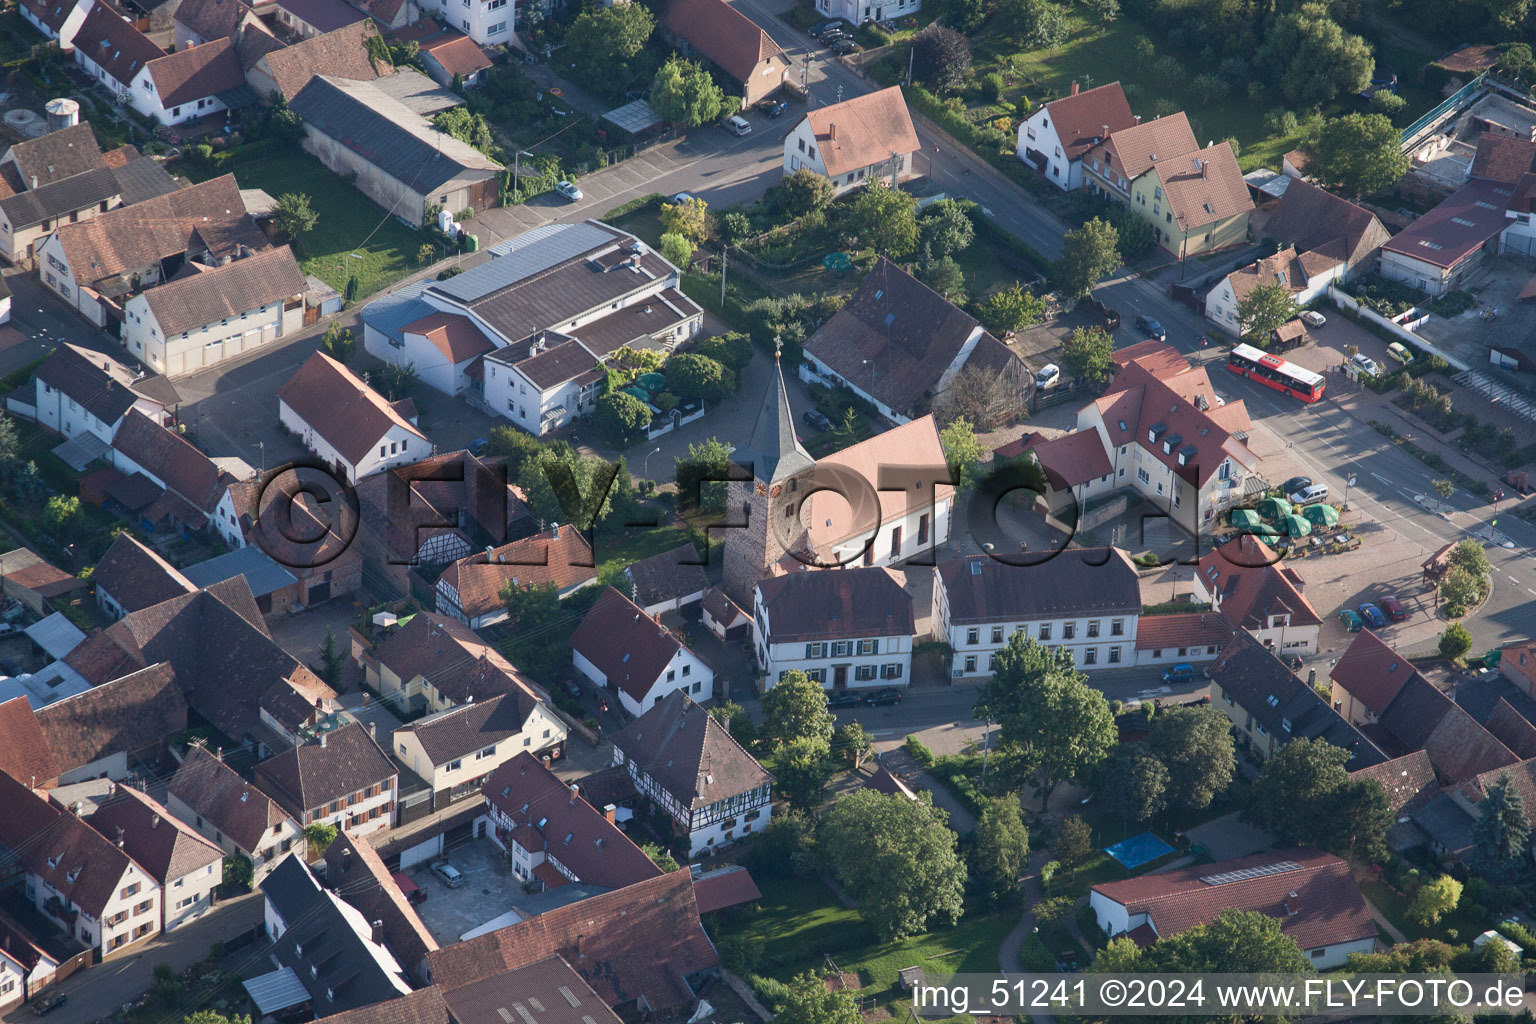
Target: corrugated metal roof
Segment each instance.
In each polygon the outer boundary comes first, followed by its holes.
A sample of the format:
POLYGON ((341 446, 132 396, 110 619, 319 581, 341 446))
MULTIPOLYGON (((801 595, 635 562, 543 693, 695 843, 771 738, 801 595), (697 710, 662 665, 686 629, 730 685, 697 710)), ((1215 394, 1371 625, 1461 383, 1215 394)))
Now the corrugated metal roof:
POLYGON ((53 659, 63 659, 81 643, 85 640, 86 635, 69 621, 61 612, 55 612, 26 629, 25 633, 53 659))
POLYGON ((284 967, 278 970, 244 981, 243 986, 256 1004, 260 1014, 266 1016, 310 1001, 311 997, 291 967, 284 967))
POLYGON ((361 312, 360 317, 365 325, 395 340, 403 339, 403 327, 437 311, 435 307, 418 298, 431 281, 425 280, 414 283, 370 303, 361 312))
POLYGON ((494 291, 556 266, 600 246, 612 243, 627 236, 589 222, 573 224, 553 224, 540 227, 508 240, 492 248, 492 260, 446 281, 433 284, 432 289, 461 302, 473 301, 494 291))
POLYGON ((246 546, 186 568, 183 574, 201 589, 240 576, 245 577, 254 597, 266 596, 296 582, 296 577, 258 547, 246 546))

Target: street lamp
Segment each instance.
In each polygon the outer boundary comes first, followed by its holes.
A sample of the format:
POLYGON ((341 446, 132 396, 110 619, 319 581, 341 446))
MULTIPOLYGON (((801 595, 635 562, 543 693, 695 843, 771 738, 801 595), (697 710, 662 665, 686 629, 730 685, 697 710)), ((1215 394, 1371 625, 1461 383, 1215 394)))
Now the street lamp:
POLYGON ((648 474, 648 461, 651 456, 658 453, 662 450, 659 445, 651 451, 647 453, 643 460, 642 467, 642 478, 649 479, 648 474))

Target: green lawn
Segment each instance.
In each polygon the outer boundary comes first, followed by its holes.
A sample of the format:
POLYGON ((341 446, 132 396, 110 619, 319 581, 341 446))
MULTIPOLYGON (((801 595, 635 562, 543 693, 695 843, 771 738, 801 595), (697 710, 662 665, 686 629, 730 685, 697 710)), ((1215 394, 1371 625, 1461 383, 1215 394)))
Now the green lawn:
MULTIPOLYGON (((1299 135, 1270 136, 1263 119, 1270 108, 1293 106, 1277 93, 1254 103, 1240 86, 1213 103, 1198 99, 1189 83, 1204 70, 1197 52, 1171 47, 1166 39, 1129 15, 1106 25, 1078 7, 1067 10, 1069 33, 1065 42, 1054 50, 1025 50, 990 24, 972 39, 976 79, 1000 71, 1008 82, 1002 107, 971 101, 967 118, 978 125, 1004 113, 1016 120, 1020 102, 1032 109, 1045 99, 1066 95, 1073 79, 1087 87, 1121 81, 1133 110, 1148 119, 1154 116, 1154 106, 1165 98, 1187 113, 1200 145, 1233 136, 1240 145, 1239 162, 1245 171, 1264 165, 1278 170, 1281 156, 1301 143, 1299 135), (1173 53, 1183 64, 1185 73, 1176 82, 1164 82, 1133 62, 1133 42, 1142 36, 1153 39, 1160 54, 1173 53)), ((1398 121, 1405 125, 1434 105, 1439 99, 1416 83, 1417 66, 1430 57, 1393 44, 1376 47, 1379 67, 1397 71, 1408 107, 1398 121)), ((1331 116, 1367 108, 1363 100, 1345 96, 1323 112, 1331 116)))
POLYGON ((824 884, 815 879, 758 879, 764 895, 755 910, 721 924, 721 935, 746 934, 763 940, 765 950, 756 972, 784 981, 805 970, 821 970, 828 955, 843 972, 857 972, 865 986, 856 993, 868 1011, 872 1004, 888 1009, 896 1019, 905 1018, 909 1002, 897 984, 900 969, 920 965, 935 973, 995 973, 998 969, 998 948, 1019 919, 1014 911, 984 916, 965 916, 958 925, 892 943, 880 943, 854 910, 844 907, 824 884))
MULTIPOLYGON (((318 277, 343 292, 349 274, 357 276, 359 301, 417 269, 416 256, 426 237, 402 224, 353 186, 295 147, 292 152, 237 161, 217 171, 232 170, 241 188, 266 190, 274 198, 288 191, 308 194, 319 221, 295 252, 305 273, 318 277)), ((199 167, 186 172, 197 181, 217 176, 213 168, 199 167)))
POLYGON ((1493 924, 1490 920, 1472 918, 1459 908, 1433 925, 1426 926, 1413 921, 1408 914, 1410 900, 1384 881, 1372 879, 1360 882, 1360 888, 1367 899, 1410 940, 1427 938, 1453 942, 1469 942, 1493 924), (1456 938, 1449 938, 1449 934, 1454 931, 1456 938))

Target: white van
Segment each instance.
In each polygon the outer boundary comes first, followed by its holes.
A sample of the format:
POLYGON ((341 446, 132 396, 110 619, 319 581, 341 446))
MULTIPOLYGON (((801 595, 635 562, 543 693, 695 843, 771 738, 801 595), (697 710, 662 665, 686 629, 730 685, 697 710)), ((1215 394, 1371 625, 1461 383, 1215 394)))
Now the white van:
POLYGON ((1301 506, 1321 502, 1327 499, 1329 492, 1328 487, 1323 484, 1313 484, 1288 496, 1293 505, 1301 506))

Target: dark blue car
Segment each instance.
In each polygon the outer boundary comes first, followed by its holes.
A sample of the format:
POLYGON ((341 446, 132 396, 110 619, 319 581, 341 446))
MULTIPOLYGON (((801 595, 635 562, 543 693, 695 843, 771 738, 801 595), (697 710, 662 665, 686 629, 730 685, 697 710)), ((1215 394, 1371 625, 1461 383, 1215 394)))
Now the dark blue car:
POLYGON ((1371 628, 1382 628, 1386 626, 1388 621, 1385 615, 1377 605, 1371 602, 1364 602, 1359 605, 1357 609, 1360 615, 1371 628))
POLYGON ((1157 320, 1146 315, 1138 316, 1136 324, 1138 330, 1143 331, 1150 338, 1163 342, 1167 341, 1167 332, 1157 320))

